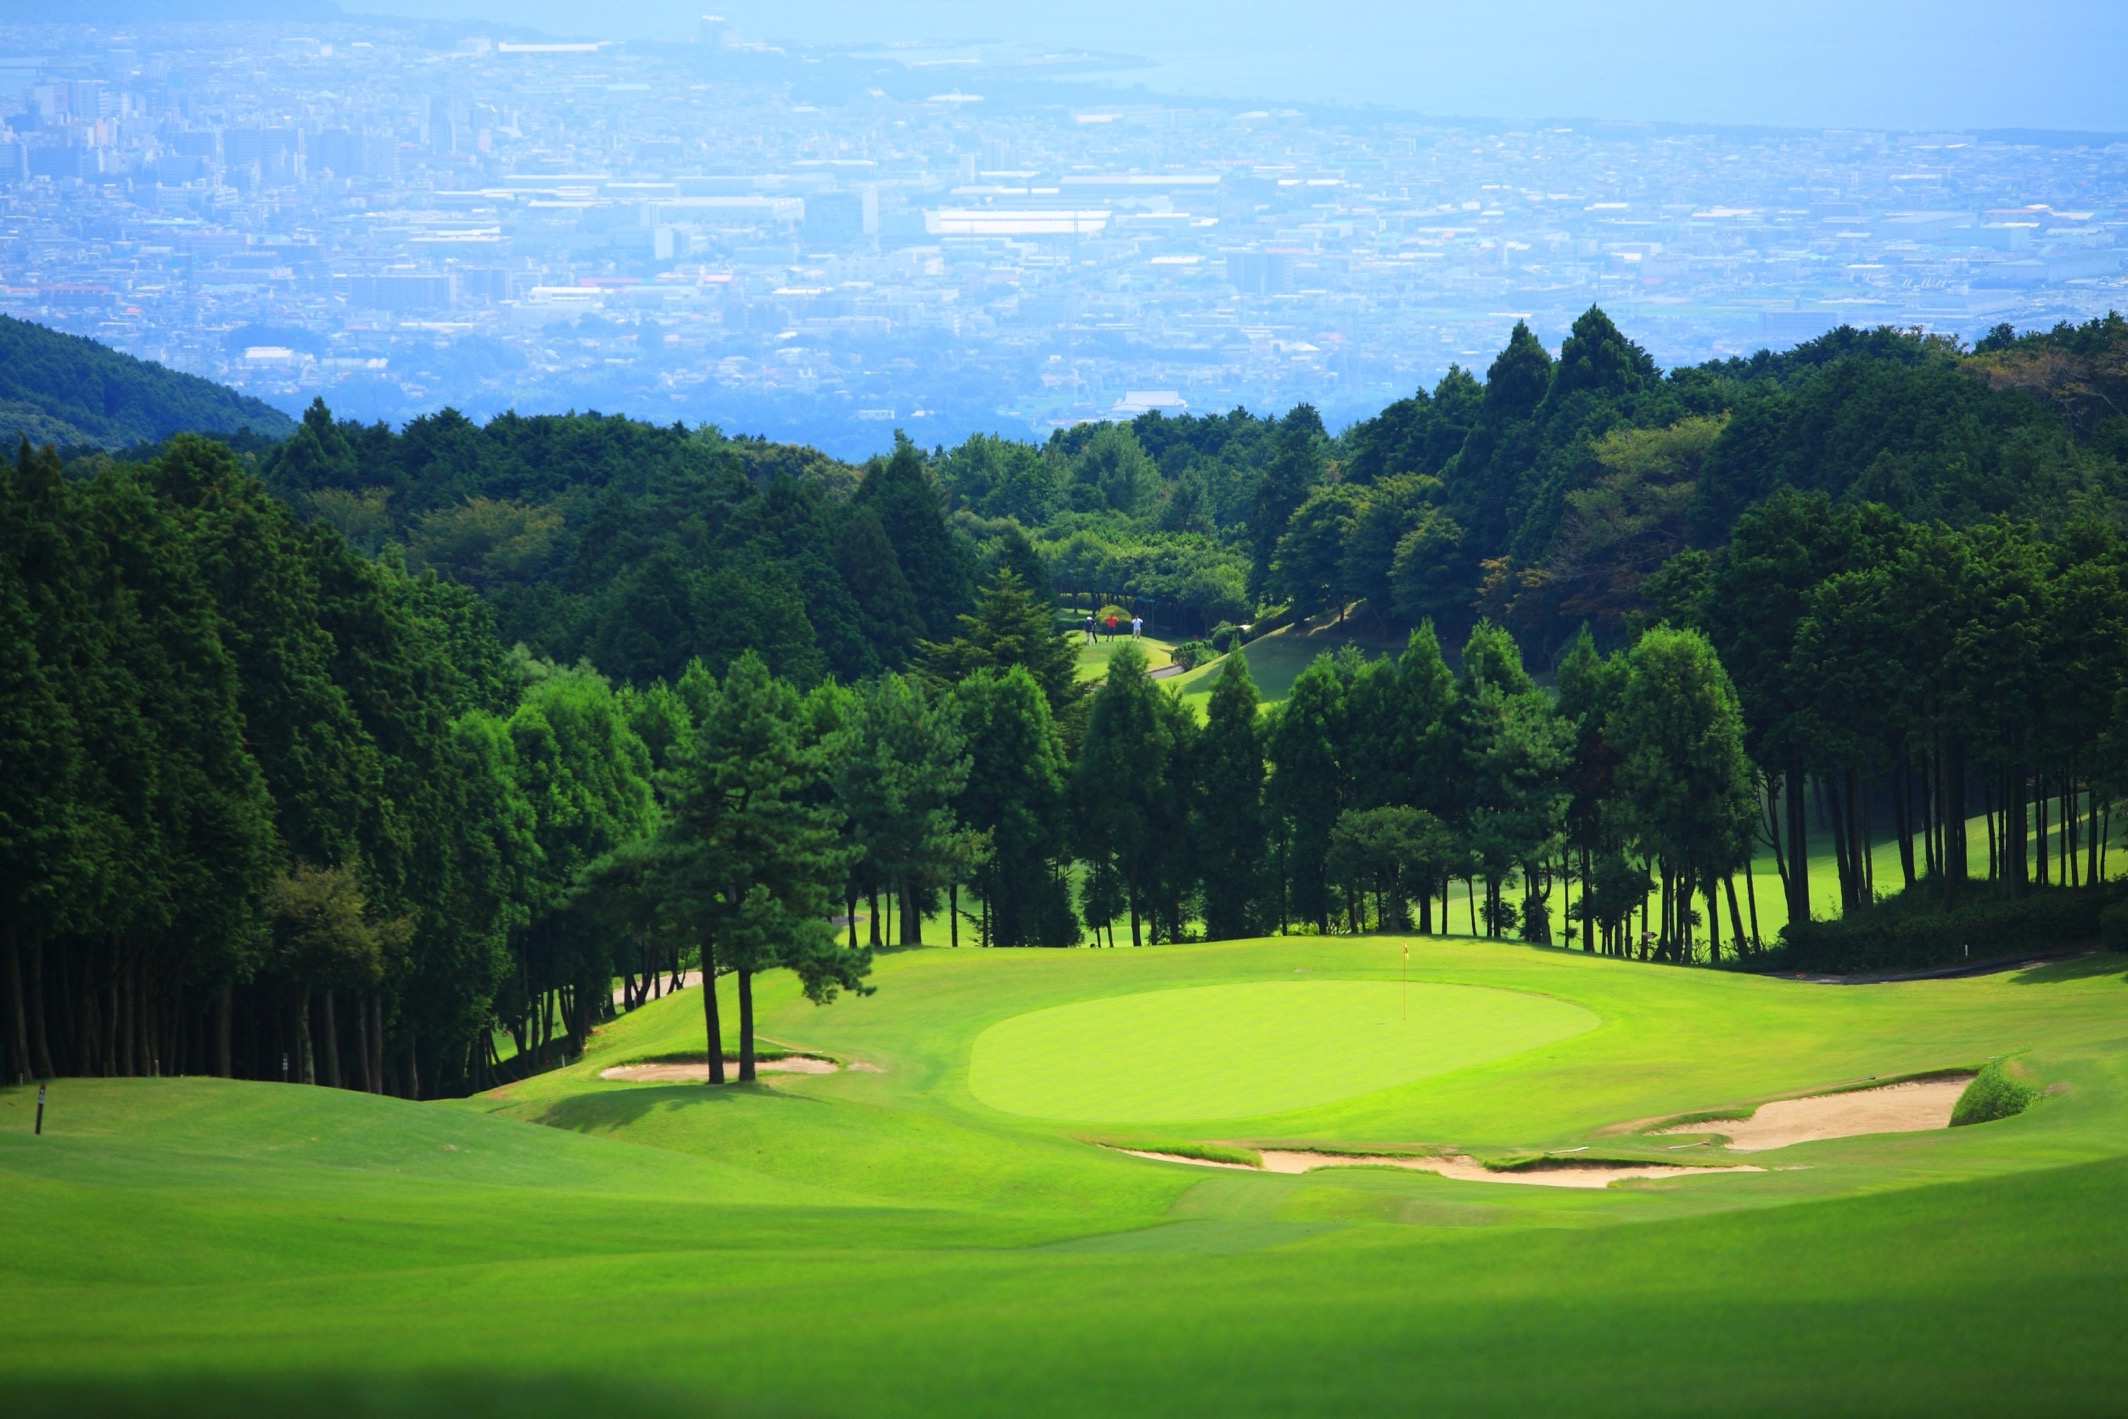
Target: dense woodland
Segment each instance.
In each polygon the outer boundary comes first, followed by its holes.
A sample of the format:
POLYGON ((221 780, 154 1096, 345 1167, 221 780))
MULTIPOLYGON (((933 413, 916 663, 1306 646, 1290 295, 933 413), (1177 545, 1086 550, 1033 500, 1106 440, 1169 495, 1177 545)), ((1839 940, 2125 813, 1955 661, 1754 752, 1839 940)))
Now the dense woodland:
POLYGON ((213 1072, 423 1095, 463 1090, 573 1054, 594 1022, 700 966, 737 977, 742 1078, 752 1073, 752 977, 793 968, 817 1000, 863 988, 871 950, 937 935, 974 945, 1134 944, 1290 930, 1455 929, 1679 962, 1761 959, 1771 944, 1747 861, 1771 853, 1794 921, 1810 917, 1809 821, 1828 825, 1845 919, 2094 895, 2128 754, 2128 551, 2121 542, 2128 324, 1993 335, 1975 350, 1892 331, 1841 331, 1791 352, 1663 373, 1593 310, 1554 359, 1520 325, 1482 383, 1464 371, 1333 438, 1309 410, 1078 427, 1038 446, 989 437, 847 467, 810 450, 593 415, 357 426, 316 405, 286 441, 260 452, 183 436, 140 460, 19 451, 0 504, 0 908, 10 1074, 213 1072), (1156 626, 1229 644, 1296 617, 1365 616, 1411 632, 1398 657, 1325 656, 1276 705, 1260 706, 1243 651, 1221 664, 1202 720, 1122 648, 1097 688, 1078 681, 1058 598, 1148 611, 1156 626), (1869 843, 1898 839, 1900 876, 1880 882, 1869 843))
POLYGON ((213 382, 130 357, 86 338, 62 334, 31 322, 0 315, 0 430, 60 447, 123 449, 158 443, 184 431, 239 437, 247 442, 278 440, 292 429, 293 421, 272 406, 213 382))

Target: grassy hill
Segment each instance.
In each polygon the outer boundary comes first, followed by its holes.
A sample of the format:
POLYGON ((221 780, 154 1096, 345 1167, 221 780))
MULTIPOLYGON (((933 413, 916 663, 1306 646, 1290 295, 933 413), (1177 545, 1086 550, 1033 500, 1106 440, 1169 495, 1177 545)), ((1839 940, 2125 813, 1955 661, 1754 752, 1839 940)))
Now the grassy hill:
POLYGON ((60 1082, 41 1139, 29 1136, 32 1090, 0 1091, 0 1278, 11 1320, 0 1332, 0 1385, 11 1413, 851 1413, 1498 1412, 2102 1412, 2115 1402, 2128 1365, 2109 1316, 2127 1281, 2128 989, 2117 957, 1971 980, 1845 988, 1656 968, 1501 943, 1411 941, 1412 1019, 1383 1014, 1399 990, 1400 941, 1292 938, 1117 952, 896 951, 881 959, 877 995, 815 1009, 784 976, 763 980, 761 1029, 777 1042, 867 1067, 726 1089, 604 1081, 605 1067, 700 1045, 700 997, 690 989, 605 1027, 582 1064, 458 1104, 419 1105, 327 1090, 198 1080, 60 1082), (1285 1176, 1141 1160, 1093 1144, 1455 1148, 1477 1156, 1739 1161, 1701 1140, 1636 1132, 1639 1124, 1901 1074, 1973 1066, 2000 1054, 2049 1094, 2025 1114, 1979 1127, 1834 1139, 1741 1157, 1765 1170, 1555 1190, 1360 1167, 1285 1176), (1410 1031, 1417 1054, 1377 1045, 1410 1031))
POLYGON ((25 436, 39 444, 120 448, 158 442, 182 431, 230 435, 247 428, 260 435, 280 438, 293 430, 295 422, 277 409, 219 384, 128 356, 85 338, 63 334, 32 323, 0 315, 0 437, 25 436))

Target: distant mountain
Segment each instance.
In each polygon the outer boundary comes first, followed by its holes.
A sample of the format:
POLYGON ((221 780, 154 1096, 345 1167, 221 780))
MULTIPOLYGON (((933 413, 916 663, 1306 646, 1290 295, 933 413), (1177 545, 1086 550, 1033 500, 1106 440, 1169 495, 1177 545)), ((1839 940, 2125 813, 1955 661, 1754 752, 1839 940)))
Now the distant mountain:
POLYGON ((345 19, 345 13, 336 0, 106 0, 86 9, 75 0, 14 0, 5 7, 15 23, 127 25, 146 23, 253 22, 312 22, 345 19))
POLYGON ((90 445, 118 448, 156 442, 183 431, 230 435, 246 427, 259 434, 280 438, 293 430, 295 422, 274 407, 216 383, 126 355, 88 339, 64 334, 30 322, 0 316, 0 437, 10 443, 20 434, 39 444, 90 445))

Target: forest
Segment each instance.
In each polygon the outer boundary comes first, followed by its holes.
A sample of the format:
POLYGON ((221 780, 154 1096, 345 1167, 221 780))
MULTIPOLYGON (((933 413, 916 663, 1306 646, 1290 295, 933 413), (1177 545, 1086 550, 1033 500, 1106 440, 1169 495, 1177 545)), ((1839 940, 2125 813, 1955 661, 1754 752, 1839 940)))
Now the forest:
POLYGON ((180 432, 210 433, 257 444, 282 438, 294 427, 289 417, 266 403, 205 379, 128 356, 91 340, 54 331, 34 323, 0 315, 0 429, 62 448, 124 449, 156 444, 180 432))
POLYGON ((575 1055, 595 1023, 700 968, 737 977, 741 1078, 753 1069, 752 977, 787 967, 817 1000, 864 989, 872 951, 900 945, 1131 945, 1287 931, 1456 930, 1687 964, 1920 961, 1959 941, 2022 950, 2037 921, 2097 933, 2128 715, 2128 551, 2120 541, 2127 323, 1992 335, 1975 348, 1895 331, 1840 331, 1792 351, 1664 373, 1593 309, 1553 357, 1519 324, 1482 382, 1463 370, 1333 438, 1309 409, 1078 426, 1037 445, 990 437, 845 466, 808 449, 593 414, 470 422, 446 411, 395 430, 335 420, 320 402, 281 444, 241 450, 191 435, 122 459, 20 447, 0 498, 0 914, 11 1075, 217 1073, 425 1096, 471 1090, 575 1055), (1079 677, 1068 625, 1106 603, 1224 651, 1201 718, 1123 646, 1096 684, 1079 677), (1280 625, 1351 617, 1393 628, 1401 654, 1322 656, 1268 706, 1252 684, 1245 641, 1280 625), (1829 827, 1840 920, 1814 923, 1810 822, 1829 827), (1783 900, 1769 910, 1747 865, 1770 853, 1783 900), (1880 880, 1875 842, 1897 839, 1898 875, 1880 880))

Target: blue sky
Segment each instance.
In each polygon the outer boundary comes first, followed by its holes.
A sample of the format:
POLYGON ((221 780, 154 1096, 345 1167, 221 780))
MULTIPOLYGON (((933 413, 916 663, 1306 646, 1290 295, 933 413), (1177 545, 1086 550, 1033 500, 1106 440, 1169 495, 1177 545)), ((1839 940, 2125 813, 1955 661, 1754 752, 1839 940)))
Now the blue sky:
POLYGON ((1923 129, 2027 127, 2128 132, 2128 3, 2123 0, 1796 0, 1738 5, 1714 0, 1617 0, 1609 5, 1546 0, 1385 3, 1373 0, 1083 0, 1035 5, 953 0, 342 0, 348 10, 459 17, 505 18, 561 32, 619 38, 690 36, 703 9, 718 9, 749 38, 814 42, 985 39, 1133 53, 1155 62, 1132 79, 1165 91, 1300 102, 1343 99, 1440 115, 1502 118, 1583 117, 1684 122, 1923 129))

